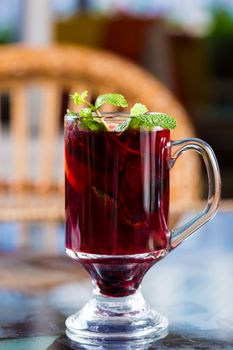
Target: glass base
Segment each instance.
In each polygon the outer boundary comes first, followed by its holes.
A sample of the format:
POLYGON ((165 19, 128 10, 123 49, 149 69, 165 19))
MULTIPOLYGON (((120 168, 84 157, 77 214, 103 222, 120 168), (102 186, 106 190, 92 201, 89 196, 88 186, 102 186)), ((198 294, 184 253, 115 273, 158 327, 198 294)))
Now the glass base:
POLYGON ((66 321, 66 333, 69 338, 81 344, 86 344, 93 345, 98 344, 102 341, 125 341, 136 340, 142 344, 146 344, 166 336, 168 332, 168 322, 166 318, 150 308, 146 303, 140 291, 126 297, 113 298, 104 296, 95 291, 94 298, 87 303, 79 312, 69 317, 66 321))

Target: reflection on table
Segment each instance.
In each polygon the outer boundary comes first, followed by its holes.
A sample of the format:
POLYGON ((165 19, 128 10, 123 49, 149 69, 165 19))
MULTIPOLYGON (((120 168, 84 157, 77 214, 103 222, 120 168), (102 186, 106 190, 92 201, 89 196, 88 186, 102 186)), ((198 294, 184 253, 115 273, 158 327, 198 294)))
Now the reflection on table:
MULTIPOLYGON (((78 309, 90 298, 92 287, 89 278, 79 265, 64 256, 64 228, 61 223, 37 224, 1 224, 0 247, 0 289, 0 349, 9 350, 13 349, 48 350, 83 349, 67 339, 64 335, 65 328, 64 323, 66 317, 78 309)), ((170 324, 170 333, 166 338, 146 347, 142 347, 138 344, 101 344, 98 349, 191 349, 233 349, 233 305, 232 301, 233 279, 233 242, 232 238, 233 212, 220 212, 216 218, 202 228, 193 236, 151 269, 144 278, 142 289, 146 299, 157 310, 168 317, 170 324)), ((181 221, 187 221, 187 215, 181 221)))

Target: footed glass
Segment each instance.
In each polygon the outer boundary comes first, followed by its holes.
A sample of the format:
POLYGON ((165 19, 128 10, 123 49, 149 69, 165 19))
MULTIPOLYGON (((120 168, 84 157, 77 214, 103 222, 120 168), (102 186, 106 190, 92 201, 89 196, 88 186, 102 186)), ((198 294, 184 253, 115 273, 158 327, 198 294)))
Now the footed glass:
POLYGON ((102 340, 134 340, 142 344, 166 336, 168 331, 168 322, 166 318, 150 308, 141 294, 140 287, 143 277, 150 267, 163 258, 186 238, 213 217, 217 210, 220 197, 220 178, 218 165, 214 153, 208 144, 198 139, 186 139, 173 142, 170 139, 170 130, 158 127, 151 131, 141 128, 115 132, 115 126, 122 123, 130 116, 126 113, 107 113, 102 116, 110 131, 94 131, 82 129, 82 116, 65 116, 65 169, 66 219, 66 253, 72 258, 77 260, 89 273, 95 286, 92 299, 78 312, 67 319, 66 324, 68 337, 83 344, 97 344, 102 340), (169 177, 170 171, 178 157, 187 150, 194 150, 202 156, 206 166, 209 185, 208 201, 205 209, 190 221, 174 231, 168 228, 169 201, 169 177), (171 156, 172 148, 176 150, 171 156))

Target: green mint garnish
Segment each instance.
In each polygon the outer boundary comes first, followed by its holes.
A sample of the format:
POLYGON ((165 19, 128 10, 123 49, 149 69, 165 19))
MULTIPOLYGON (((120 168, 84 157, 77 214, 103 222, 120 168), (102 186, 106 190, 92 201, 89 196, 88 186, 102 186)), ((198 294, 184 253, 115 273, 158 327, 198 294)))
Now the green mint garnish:
POLYGON ((139 116, 147 112, 148 112, 148 110, 146 106, 140 103, 136 103, 131 109, 130 111, 130 115, 133 116, 139 116))
MULTIPOLYGON (((114 130, 117 132, 122 132, 127 129, 133 127, 132 122, 134 125, 133 121, 137 119, 136 118, 141 118, 141 116, 148 111, 147 107, 144 105, 140 103, 137 103, 131 108, 130 113, 130 118, 127 118, 124 122, 117 126, 118 127, 114 130), (132 118, 133 116, 134 118, 132 118)), ((140 125, 139 126, 140 128, 140 125)))
POLYGON ((78 92, 76 92, 72 95, 71 96, 75 105, 77 105, 77 106, 83 103, 88 103, 85 99, 88 95, 88 91, 87 90, 83 91, 80 95, 78 92))
POLYGON ((93 131, 97 131, 106 130, 105 124, 100 121, 96 118, 83 117, 85 118, 81 118, 80 123, 81 128, 93 131))
POLYGON ((134 129, 143 128, 147 129, 152 130, 157 127, 159 127, 172 130, 176 127, 176 120, 172 117, 166 114, 162 113, 154 113, 152 114, 144 114, 131 118, 131 120, 128 127, 134 129))
MULTIPOLYGON (((110 104, 119 107, 126 107, 128 106, 127 102, 123 96, 123 95, 116 93, 110 93, 99 95, 96 100, 94 105, 85 99, 88 95, 88 93, 85 89, 85 91, 81 93, 76 92, 71 96, 75 105, 79 106, 81 104, 88 106, 81 109, 78 116, 81 116, 80 125, 82 128, 94 131, 103 130, 108 130, 108 127, 104 120, 101 116, 99 109, 103 104, 110 104), (96 113, 99 119, 95 118, 95 113, 96 113)), ((67 114, 72 116, 77 114, 73 112, 67 110, 67 114)))
MULTIPOLYGON (((102 117, 99 108, 104 104, 110 104, 119 107, 127 107, 128 104, 123 95, 116 93, 109 93, 103 94, 98 96, 94 104, 93 104, 86 100, 88 93, 86 90, 81 93, 76 92, 71 96, 75 105, 83 104, 87 106, 81 109, 79 113, 75 113, 67 109, 67 114, 71 116, 80 116, 80 126, 85 129, 95 131, 104 130, 108 131, 109 129, 108 125, 102 117)), ((118 132, 122 132, 127 129, 134 129, 143 128, 147 130, 152 130, 157 127, 173 130, 176 126, 176 120, 172 117, 164 113, 147 113, 148 111, 147 107, 141 103, 137 103, 130 109, 130 117, 128 118, 122 123, 116 127, 113 131, 118 132)))
POLYGON ((128 129, 129 124, 131 120, 131 118, 127 118, 124 122, 118 125, 117 126, 114 131, 117 132, 122 132, 126 130, 127 129, 128 129))
POLYGON ((95 102, 95 107, 96 109, 100 108, 103 104, 109 104, 120 107, 127 107, 128 105, 128 104, 123 95, 116 93, 106 93, 108 94, 103 94, 98 96, 95 102))
POLYGON ((176 126, 176 120, 172 117, 164 113, 155 113, 147 114, 148 110, 146 106, 140 103, 136 103, 131 109, 131 113, 130 114, 132 118, 131 119, 128 126, 130 128, 140 128, 140 127, 151 130, 155 128, 155 127, 159 127, 167 129, 174 129, 176 126))
POLYGON ((92 118, 92 109, 90 108, 82 108, 79 113, 80 116, 83 117, 87 117, 92 118))
POLYGON ((75 116, 78 114, 74 112, 73 112, 68 109, 67 108, 66 112, 68 116, 75 116))

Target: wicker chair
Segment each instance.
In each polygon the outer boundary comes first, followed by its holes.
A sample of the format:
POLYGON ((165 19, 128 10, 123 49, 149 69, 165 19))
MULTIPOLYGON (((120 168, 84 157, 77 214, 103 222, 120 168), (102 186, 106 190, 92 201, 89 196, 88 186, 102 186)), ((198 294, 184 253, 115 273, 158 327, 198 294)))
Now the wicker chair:
MULTIPOLYGON (((176 139, 194 136, 194 130, 187 115, 182 107, 165 87, 152 76, 137 66, 113 54, 83 47, 56 46, 40 49, 30 48, 18 45, 0 47, 0 93, 7 93, 10 97, 10 123, 7 131, 0 124, 0 142, 6 141, 4 147, 0 147, 0 220, 29 220, 62 219, 64 215, 63 203, 64 193, 63 185, 62 130, 61 115, 68 100, 67 96, 72 91, 88 89, 92 97, 104 92, 119 92, 125 95, 130 104, 140 101, 148 106, 149 110, 166 112, 174 116, 178 122, 178 127, 173 131, 172 138, 176 139), (32 127, 31 122, 34 112, 29 111, 28 95, 32 86, 42 89, 44 94, 38 98, 36 108, 39 115, 36 126, 32 127), (34 168, 35 174, 31 175, 34 168)), ((172 171, 171 182, 171 195, 172 207, 177 211, 191 207, 200 194, 200 168, 199 161, 193 153, 181 157, 172 171)))

